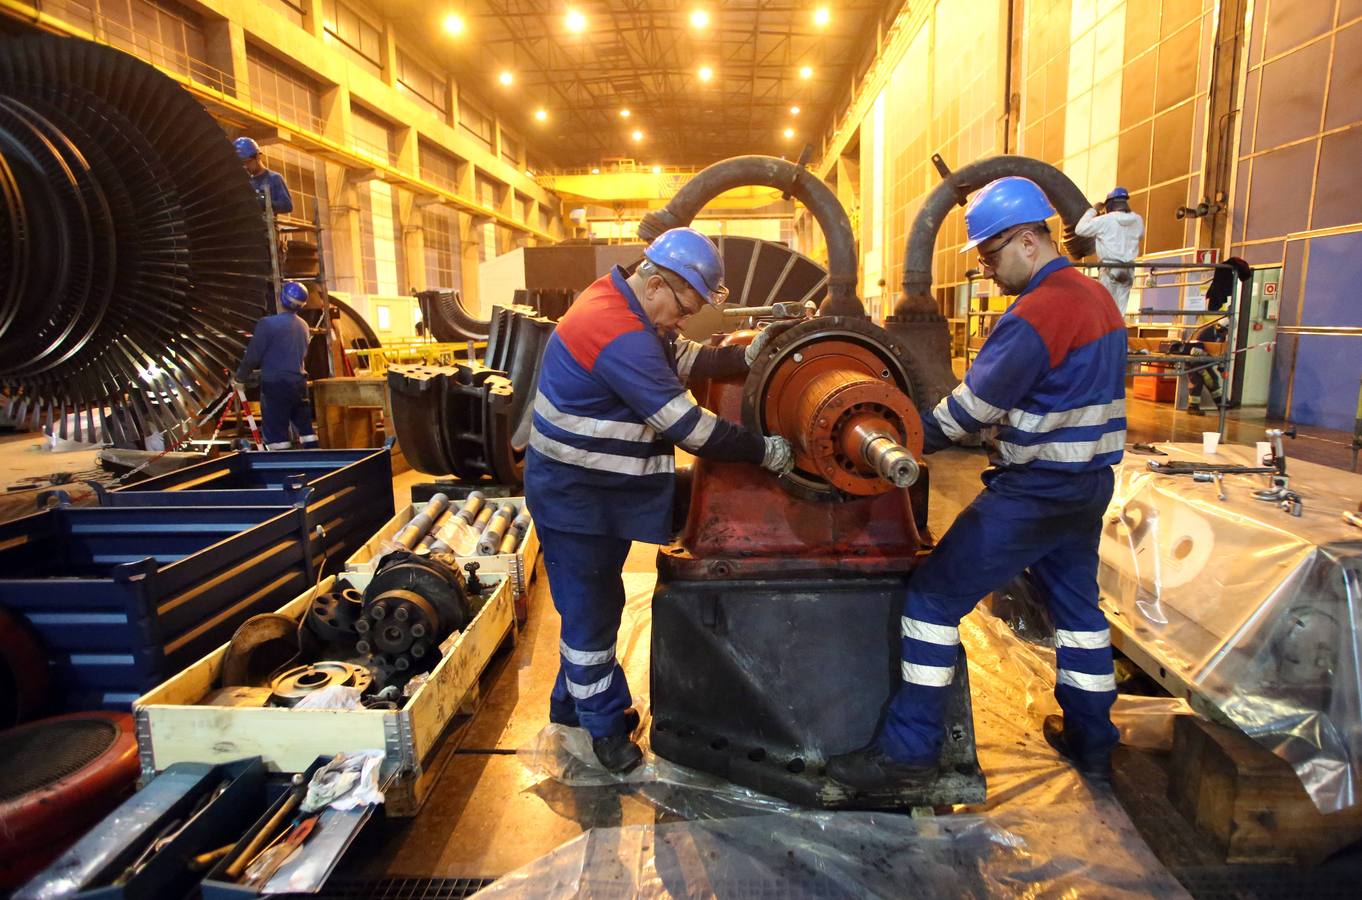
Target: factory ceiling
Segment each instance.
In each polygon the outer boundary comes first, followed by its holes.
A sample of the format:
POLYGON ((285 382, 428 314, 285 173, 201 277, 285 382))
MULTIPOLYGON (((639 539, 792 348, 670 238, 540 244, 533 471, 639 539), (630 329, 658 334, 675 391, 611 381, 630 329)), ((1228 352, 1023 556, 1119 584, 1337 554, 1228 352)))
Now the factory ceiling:
POLYGON ((525 135, 536 155, 559 167, 589 167, 619 157, 649 165, 696 166, 737 154, 758 153, 796 157, 806 142, 817 142, 836 110, 845 104, 853 78, 869 59, 880 24, 891 22, 903 0, 729 0, 571 0, 453 0, 445 5, 406 0, 389 0, 383 8, 405 40, 413 41, 525 135))

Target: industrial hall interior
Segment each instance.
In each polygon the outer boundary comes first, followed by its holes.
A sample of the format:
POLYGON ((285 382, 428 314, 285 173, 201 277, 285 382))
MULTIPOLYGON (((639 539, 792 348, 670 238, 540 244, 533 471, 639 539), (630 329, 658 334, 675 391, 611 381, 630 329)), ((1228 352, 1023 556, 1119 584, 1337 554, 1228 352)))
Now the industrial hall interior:
POLYGON ((1362 878, 1362 0, 0 0, 0 898, 418 900, 477 898, 1350 897, 1362 878))

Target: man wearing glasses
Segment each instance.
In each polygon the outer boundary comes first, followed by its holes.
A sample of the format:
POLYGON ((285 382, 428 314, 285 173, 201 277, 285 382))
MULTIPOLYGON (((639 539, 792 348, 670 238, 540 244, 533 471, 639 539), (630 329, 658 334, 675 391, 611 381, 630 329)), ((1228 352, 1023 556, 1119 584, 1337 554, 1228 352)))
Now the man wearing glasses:
POLYGON ((912 577, 901 622, 903 681, 875 740, 867 748, 830 759, 827 774, 865 795, 928 784, 936 777, 943 738, 944 705, 958 659, 960 621, 981 598, 1028 568, 1040 584, 1056 627, 1057 699, 1064 715, 1045 719, 1044 737, 1086 777, 1108 779, 1111 753, 1119 736, 1108 715, 1116 695, 1109 629, 1098 604, 1096 577, 1101 519, 1114 489, 1112 466, 1122 458, 1126 426, 1124 403, 1126 331, 1109 293, 1098 281, 1083 276, 1058 254, 1045 221, 1055 214, 1042 189, 1029 179, 1009 177, 991 182, 974 195, 966 209, 967 249, 976 249, 983 272, 1016 300, 998 321, 962 383, 924 418, 925 452, 931 453, 986 427, 996 427, 997 456, 983 475, 985 489, 966 508, 912 577))
POLYGON ((763 437, 697 406, 684 387, 686 380, 729 377, 744 373, 772 332, 768 329, 747 347, 704 347, 675 335, 682 322, 708 304, 719 305, 727 298, 721 259, 713 242, 695 230, 679 227, 665 232, 644 250, 644 259, 631 275, 618 267, 586 288, 559 323, 544 352, 525 470, 526 499, 536 522, 555 605, 561 616, 560 667, 550 700, 550 721, 588 730, 596 757, 611 772, 626 772, 643 759, 631 735, 640 722, 614 648, 625 599, 622 570, 633 540, 664 544, 671 539, 675 445, 706 459, 757 464, 779 475, 793 468, 791 445, 780 436, 763 437))

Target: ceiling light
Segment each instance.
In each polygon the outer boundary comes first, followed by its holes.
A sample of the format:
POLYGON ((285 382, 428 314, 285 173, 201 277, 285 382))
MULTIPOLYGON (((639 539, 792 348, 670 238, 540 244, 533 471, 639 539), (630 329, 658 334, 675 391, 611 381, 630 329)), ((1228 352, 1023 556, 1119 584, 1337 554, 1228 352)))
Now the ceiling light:
POLYGON ((536 120, 543 122, 547 120, 548 116, 546 109, 540 108, 535 111, 534 116, 536 120))
POLYGON ((659 165, 652 165, 652 174, 661 174, 663 168, 659 165))
POLYGON ((631 111, 627 108, 622 108, 619 113, 621 117, 626 119, 631 116, 631 111))
POLYGON ((508 87, 512 85, 514 80, 513 75, 510 71, 502 71, 499 76, 499 81, 501 85, 508 87))
POLYGON ((800 107, 796 105, 790 107, 790 114, 796 116, 800 114, 800 107))
POLYGON ((786 128, 783 133, 785 138, 789 139, 795 137, 795 132, 793 128, 786 128))
POLYGON ((701 82, 707 82, 711 80, 713 76, 713 69, 709 66, 701 66, 698 71, 698 76, 701 82))
POLYGON ((828 7, 818 7, 814 13, 814 23, 819 27, 824 27, 828 25, 830 21, 830 12, 828 7))
POLYGON ((580 11, 569 8, 566 15, 566 26, 568 30, 574 33, 581 33, 587 28, 587 21, 585 16, 580 11))
POLYGON ((690 14, 690 22, 692 26, 697 29, 703 29, 710 23, 709 15, 706 11, 697 9, 690 14))
POLYGON ((813 70, 811 66, 805 65, 800 68, 799 73, 800 78, 807 80, 811 78, 813 74, 813 70))
POLYGON ((591 174, 595 175, 599 175, 601 170, 597 167, 593 167, 591 170, 591 174))
POLYGON ((634 130, 631 135, 632 140, 635 142, 640 142, 643 138, 643 132, 640 130, 634 130))
POLYGON ((450 13, 445 18, 443 22, 444 29, 450 34, 457 36, 462 35, 465 30, 465 23, 463 17, 456 13, 450 13))

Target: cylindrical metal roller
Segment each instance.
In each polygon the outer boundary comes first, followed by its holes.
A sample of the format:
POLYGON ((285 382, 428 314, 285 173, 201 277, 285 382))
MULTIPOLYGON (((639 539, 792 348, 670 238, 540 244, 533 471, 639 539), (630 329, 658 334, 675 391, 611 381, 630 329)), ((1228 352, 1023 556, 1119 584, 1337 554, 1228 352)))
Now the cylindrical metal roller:
POLYGON ((500 554, 513 553, 517 551, 530 526, 531 518, 528 513, 521 513, 511 524, 502 541, 499 550, 500 554))
POLYGON ((485 504, 485 495, 480 491, 471 491, 456 514, 465 524, 472 525, 485 504))
POLYGON ((429 553, 433 545, 438 542, 440 533, 454 518, 455 513, 452 509, 446 508, 435 521, 431 527, 418 543, 415 548, 418 553, 429 553))
POLYGON ((481 509, 473 521, 472 526, 473 531, 479 533, 484 530, 492 517, 495 511, 491 505, 485 505, 481 509))
POLYGON ((437 493, 432 496, 422 511, 403 527, 394 538, 395 543, 407 549, 412 549, 430 530, 436 521, 448 507, 448 497, 442 493, 437 493))
POLYGON ((503 504, 490 519, 477 544, 476 548, 479 555, 486 556, 498 554, 503 539, 510 527, 513 520, 517 514, 516 508, 510 504, 503 504))

